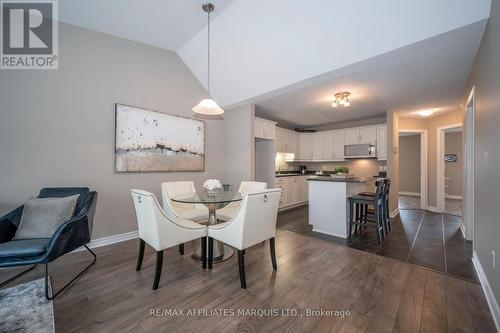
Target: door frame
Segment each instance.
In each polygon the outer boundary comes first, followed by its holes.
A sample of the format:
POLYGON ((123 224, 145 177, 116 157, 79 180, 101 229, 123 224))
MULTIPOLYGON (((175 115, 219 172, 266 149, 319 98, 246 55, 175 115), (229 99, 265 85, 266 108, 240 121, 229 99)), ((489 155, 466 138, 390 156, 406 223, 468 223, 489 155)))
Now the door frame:
MULTIPOLYGON (((420 187, 421 209, 427 210, 428 206, 428 129, 398 129, 398 141, 399 139, 399 133, 415 133, 420 134, 420 187)), ((399 162, 399 155, 398 153, 398 164, 399 162)))
POLYGON ((444 159, 445 149, 445 136, 446 130, 461 127, 463 131, 463 123, 461 122, 456 123, 438 127, 437 130, 437 156, 436 162, 437 172, 436 179, 437 211, 444 214, 445 210, 445 179, 444 175, 445 169, 445 163, 444 159))
POLYGON ((473 86, 464 107, 465 112, 464 141, 465 155, 464 172, 464 186, 463 207, 461 229, 464 236, 467 240, 474 241, 474 207, 475 203, 474 199, 475 179, 475 128, 476 99, 475 90, 475 86, 473 86), (469 111, 470 113, 470 123, 468 122, 469 118, 469 111), (469 130, 471 133, 470 137, 468 134, 469 130))

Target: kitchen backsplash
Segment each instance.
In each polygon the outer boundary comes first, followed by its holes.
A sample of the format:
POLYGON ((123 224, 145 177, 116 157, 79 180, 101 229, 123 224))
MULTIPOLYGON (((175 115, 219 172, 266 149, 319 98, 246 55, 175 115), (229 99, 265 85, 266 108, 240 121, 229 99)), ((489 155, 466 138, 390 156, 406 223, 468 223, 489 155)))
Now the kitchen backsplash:
POLYGON ((342 166, 346 166, 350 169, 350 173, 360 177, 370 177, 378 175, 380 167, 386 167, 386 161, 380 161, 373 159, 357 159, 340 162, 297 162, 287 163, 285 160, 285 154, 281 153, 276 153, 275 168, 277 172, 281 166, 281 170, 294 171, 299 171, 299 165, 305 165, 307 169, 317 171, 321 170, 326 171, 332 171, 337 167, 342 166))

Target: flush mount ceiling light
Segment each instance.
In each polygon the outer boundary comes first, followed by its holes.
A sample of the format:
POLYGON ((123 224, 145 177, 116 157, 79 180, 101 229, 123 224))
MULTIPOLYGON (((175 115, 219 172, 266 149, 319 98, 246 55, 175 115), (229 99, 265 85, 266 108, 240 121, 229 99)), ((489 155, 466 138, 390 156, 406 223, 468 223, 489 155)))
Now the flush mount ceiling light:
POLYGON ((207 13, 208 19, 208 42, 207 53, 208 57, 207 68, 207 89, 209 97, 200 101, 196 106, 191 109, 196 113, 206 115, 219 115, 224 113, 224 110, 220 107, 218 105, 214 100, 210 98, 210 26, 210 14, 215 8, 213 4, 209 3, 202 4, 203 11, 207 13))
POLYGON ((335 94, 335 99, 333 103, 332 102, 332 107, 336 107, 339 105, 346 107, 350 106, 350 99, 349 101, 350 92, 340 92, 335 94))
POLYGON ((428 110, 420 111, 419 114, 420 116, 425 117, 431 116, 431 115, 435 113, 435 110, 430 109, 432 110, 428 110))

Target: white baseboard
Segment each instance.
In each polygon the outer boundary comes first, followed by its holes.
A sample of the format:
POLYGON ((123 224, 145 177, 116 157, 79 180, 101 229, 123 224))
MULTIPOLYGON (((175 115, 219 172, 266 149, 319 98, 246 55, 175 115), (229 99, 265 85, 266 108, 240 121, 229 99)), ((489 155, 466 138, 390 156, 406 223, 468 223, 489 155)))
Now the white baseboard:
POLYGON ((399 191, 398 194, 400 195, 407 196, 411 196, 420 197, 421 195, 420 193, 416 192, 411 192, 399 191))
POLYGON ((341 235, 338 235, 328 232, 313 228, 312 231, 318 233, 325 234, 327 235, 336 237, 346 239, 346 237, 341 235))
POLYGON ((399 208, 396 208, 395 210, 390 213, 390 217, 393 218, 395 218, 399 213, 399 208))
POLYGON ((447 199, 451 199, 462 200, 462 196, 461 195, 457 195, 445 194, 445 198, 447 199))
MULTIPOLYGON (((110 245, 122 242, 129 240, 138 238, 138 230, 130 232, 99 238, 92 240, 91 241, 88 245, 89 248, 96 248, 108 245, 110 245)), ((85 248, 81 247, 73 251, 74 252, 82 251, 85 248)))
POLYGON ((459 227, 460 227, 461 232, 464 239, 466 239, 465 232, 465 226, 463 222, 463 219, 462 222, 461 222, 459 227))
POLYGON ((494 295, 488 280, 477 255, 474 250, 472 260, 480 281, 484 293, 492 315, 494 321, 498 332, 500 332, 500 309, 496 299, 494 295))

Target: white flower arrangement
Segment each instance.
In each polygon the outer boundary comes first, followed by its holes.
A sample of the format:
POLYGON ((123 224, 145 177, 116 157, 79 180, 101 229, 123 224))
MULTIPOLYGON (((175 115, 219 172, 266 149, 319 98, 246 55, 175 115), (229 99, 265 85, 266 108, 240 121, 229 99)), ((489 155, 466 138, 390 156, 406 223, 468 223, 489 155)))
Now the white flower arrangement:
POLYGON ((216 179, 209 179, 204 182, 203 186, 206 190, 211 191, 217 190, 223 187, 220 181, 216 179))

